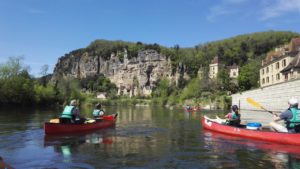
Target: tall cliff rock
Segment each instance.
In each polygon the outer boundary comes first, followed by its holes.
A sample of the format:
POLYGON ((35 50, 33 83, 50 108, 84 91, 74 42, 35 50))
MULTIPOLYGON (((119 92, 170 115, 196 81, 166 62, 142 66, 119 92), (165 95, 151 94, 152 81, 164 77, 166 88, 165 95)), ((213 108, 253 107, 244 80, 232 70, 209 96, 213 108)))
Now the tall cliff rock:
POLYGON ((55 67, 54 72, 52 77, 52 81, 56 81, 61 78, 69 77, 73 77, 81 79, 102 74, 106 77, 109 78, 112 83, 115 83, 118 88, 118 95, 142 95, 147 96, 151 94, 153 88, 158 80, 162 78, 166 78, 170 80, 171 83, 176 83, 182 78, 188 79, 188 77, 185 72, 184 66, 179 65, 176 72, 172 71, 171 60, 156 51, 151 49, 138 51, 137 57, 128 58, 127 50, 124 47, 123 51, 112 52, 109 59, 104 59, 108 56, 93 54, 93 52, 71 53, 59 58, 58 62, 55 67), (122 61, 118 58, 121 54, 122 61))

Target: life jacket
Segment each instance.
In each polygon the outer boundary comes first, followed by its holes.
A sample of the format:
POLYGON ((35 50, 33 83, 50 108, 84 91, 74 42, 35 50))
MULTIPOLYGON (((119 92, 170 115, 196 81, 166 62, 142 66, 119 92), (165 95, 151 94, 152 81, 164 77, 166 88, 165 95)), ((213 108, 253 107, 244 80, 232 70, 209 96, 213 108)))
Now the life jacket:
POLYGON ((232 111, 230 116, 229 117, 230 120, 236 120, 238 117, 234 111, 232 111))
POLYGON ((72 110, 76 107, 72 106, 66 106, 64 109, 63 113, 62 114, 61 118, 70 118, 71 120, 72 116, 72 110))
POLYGON ((237 115, 234 111, 232 111, 229 116, 228 118, 230 119, 227 121, 226 120, 226 124, 234 126, 239 126, 240 125, 240 121, 239 116, 241 115, 237 115))
POLYGON ((94 108, 93 115, 96 119, 101 117, 101 115, 102 117, 104 113, 103 110, 95 109, 94 108))
POLYGON ((290 109, 293 115, 292 119, 288 120, 288 126, 289 128, 293 128, 296 126, 294 125, 299 125, 300 123, 300 110, 298 108, 294 107, 290 108, 290 109))

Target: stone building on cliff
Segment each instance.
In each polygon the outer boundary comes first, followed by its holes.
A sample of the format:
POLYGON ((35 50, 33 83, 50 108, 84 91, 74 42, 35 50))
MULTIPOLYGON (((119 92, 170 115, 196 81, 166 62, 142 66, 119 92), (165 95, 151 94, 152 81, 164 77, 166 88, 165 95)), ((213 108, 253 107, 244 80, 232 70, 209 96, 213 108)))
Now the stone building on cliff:
POLYGON ((299 54, 300 50, 300 38, 295 38, 291 40, 290 44, 275 48, 275 50, 268 53, 266 58, 262 62, 262 66, 260 70, 260 85, 261 87, 265 87, 271 85, 284 82, 292 79, 299 78, 300 76, 299 54))
MULTIPOLYGON (((219 60, 219 57, 217 56, 215 56, 213 60, 212 60, 210 65, 209 66, 209 77, 210 79, 214 79, 216 78, 218 73, 220 70, 221 69, 225 67, 224 64, 221 64, 219 60)), ((229 66, 226 67, 228 69, 229 73, 229 77, 232 79, 237 79, 237 78, 239 74, 239 67, 238 65, 234 63, 233 65, 229 66)))

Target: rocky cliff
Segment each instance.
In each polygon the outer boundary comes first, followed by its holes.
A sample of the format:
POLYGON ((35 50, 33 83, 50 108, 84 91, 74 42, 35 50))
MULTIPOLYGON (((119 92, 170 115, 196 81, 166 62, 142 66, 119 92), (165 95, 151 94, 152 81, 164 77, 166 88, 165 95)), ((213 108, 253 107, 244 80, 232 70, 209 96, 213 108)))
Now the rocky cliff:
POLYGON ((60 78, 71 77, 82 79, 91 76, 96 76, 102 74, 111 80, 112 83, 115 83, 118 88, 118 95, 142 95, 147 96, 151 94, 153 88, 158 80, 162 78, 166 78, 170 80, 171 83, 176 83, 177 85, 179 79, 183 78, 187 79, 188 77, 185 72, 184 66, 180 65, 177 67, 176 71, 172 71, 171 61, 168 57, 163 55, 152 49, 138 51, 137 57, 128 58, 127 50, 124 47, 123 51, 119 51, 110 53, 110 58, 106 56, 95 54, 92 52, 83 52, 67 54, 59 59, 55 67, 52 78, 52 81, 56 81, 60 78), (122 61, 119 59, 122 54, 122 61))

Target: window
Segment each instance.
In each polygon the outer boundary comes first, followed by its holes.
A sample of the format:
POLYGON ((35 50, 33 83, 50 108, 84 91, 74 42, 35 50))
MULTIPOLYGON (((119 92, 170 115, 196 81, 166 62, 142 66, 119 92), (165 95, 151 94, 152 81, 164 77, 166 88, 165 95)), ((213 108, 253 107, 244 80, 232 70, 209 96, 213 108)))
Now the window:
POLYGON ((266 83, 269 83, 269 77, 266 78, 266 83))
POLYGON ((263 77, 262 82, 263 85, 265 83, 265 79, 263 77))
POLYGON ((270 72, 269 71, 269 67, 266 68, 266 73, 270 72))
POLYGON ((262 69, 262 74, 264 74, 264 69, 262 69))
POLYGON ((274 82, 273 78, 274 80, 273 76, 272 74, 271 79, 272 84, 274 82))
POLYGON ((286 62, 285 58, 282 62, 282 67, 285 67, 286 66, 286 62))
POLYGON ((285 80, 288 80, 288 74, 285 74, 285 80))
POLYGON ((293 72, 290 72, 290 78, 293 79, 294 77, 293 76, 293 72))
POLYGON ((276 69, 279 69, 279 62, 277 62, 276 65, 276 69))
POLYGON ((273 72, 273 65, 271 65, 271 70, 269 71, 273 72))
POLYGON ((236 72, 233 72, 233 76, 236 76, 236 72))
POLYGON ((280 80, 280 74, 278 74, 280 73, 276 74, 276 80, 280 80))

